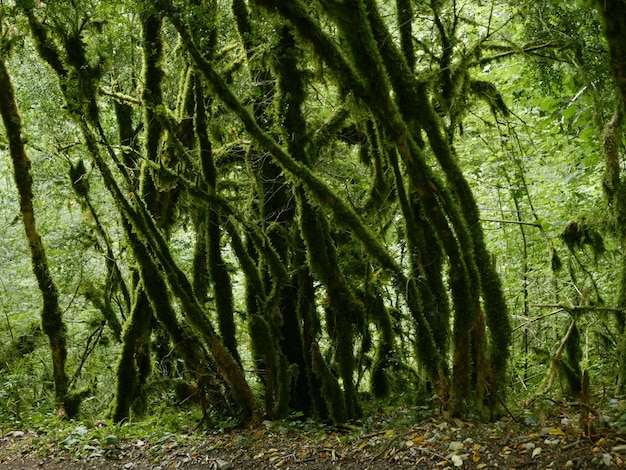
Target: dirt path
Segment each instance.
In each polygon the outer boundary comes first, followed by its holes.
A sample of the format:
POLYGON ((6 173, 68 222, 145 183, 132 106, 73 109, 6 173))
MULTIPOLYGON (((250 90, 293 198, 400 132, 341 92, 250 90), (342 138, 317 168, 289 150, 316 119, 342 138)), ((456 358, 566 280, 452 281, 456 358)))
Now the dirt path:
POLYGON ((361 428, 316 427, 294 429, 274 423, 255 429, 202 436, 167 436, 154 442, 146 442, 140 439, 105 443, 93 440, 86 442, 69 438, 61 442, 48 442, 46 438, 31 432, 10 432, 0 439, 0 468, 6 470, 51 470, 212 469, 219 470, 252 469, 256 470, 273 469, 448 469, 461 468, 476 469, 489 468, 516 469, 619 468, 626 467, 626 436, 609 430, 591 438, 581 437, 573 425, 564 420, 542 428, 508 423, 491 424, 456 421, 451 423, 430 421, 417 426, 398 429, 381 425, 367 433, 361 428))

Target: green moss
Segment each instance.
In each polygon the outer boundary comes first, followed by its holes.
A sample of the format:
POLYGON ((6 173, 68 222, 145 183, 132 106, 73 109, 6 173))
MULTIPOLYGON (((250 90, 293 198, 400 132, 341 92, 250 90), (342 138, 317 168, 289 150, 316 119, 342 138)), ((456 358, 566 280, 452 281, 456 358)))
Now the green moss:
POLYGON ((91 395, 92 391, 90 387, 85 387, 78 390, 74 390, 67 393, 64 398, 63 401, 64 410, 68 419, 72 419, 76 418, 79 412, 80 406, 83 400, 91 395))
POLYGON ((577 324, 574 326, 565 346, 565 355, 562 361, 562 368, 567 384, 568 391, 576 398, 580 395, 582 384, 582 370, 580 366, 580 362, 582 359, 582 353, 580 333, 577 324))
POLYGON ((383 398, 388 397, 391 389, 390 384, 391 379, 392 356, 394 337, 393 326, 390 314, 383 304, 382 300, 379 295, 378 297, 366 299, 371 320, 377 325, 378 338, 376 355, 371 370, 371 389, 374 396, 378 398, 383 398))
POLYGON ((112 406, 112 418, 116 423, 129 419, 131 406, 134 400, 140 393, 140 384, 146 380, 140 376, 140 370, 136 360, 136 353, 142 347, 142 343, 145 339, 150 328, 150 322, 152 315, 146 294, 140 286, 137 291, 134 305, 130 317, 124 326, 122 337, 122 345, 116 369, 116 389, 115 396, 112 406))
POLYGON ((330 416, 335 423, 344 423, 347 419, 347 412, 342 391, 337 379, 330 370, 327 365, 322 356, 317 343, 312 343, 311 347, 313 368, 321 382, 321 393, 328 407, 330 416))

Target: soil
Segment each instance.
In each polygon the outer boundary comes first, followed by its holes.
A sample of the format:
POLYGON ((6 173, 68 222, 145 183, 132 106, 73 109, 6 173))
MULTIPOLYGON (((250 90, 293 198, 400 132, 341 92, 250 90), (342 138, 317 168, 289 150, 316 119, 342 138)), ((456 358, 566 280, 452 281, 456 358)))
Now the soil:
POLYGON ((258 428, 200 435, 171 434, 151 442, 137 439, 103 442, 93 439, 87 443, 76 439, 68 438, 60 442, 51 442, 43 435, 30 431, 8 431, 0 440, 0 468, 6 470, 91 470, 130 470, 209 469, 213 470, 246 469, 262 470, 267 469, 452 469, 457 468, 480 469, 486 468, 519 469, 617 468, 626 467, 626 435, 607 426, 586 437, 577 428, 577 420, 562 416, 541 422, 513 420, 490 423, 454 420, 446 422, 431 418, 413 426, 399 426, 391 421, 376 420, 376 425, 370 427, 303 425, 265 422, 258 428))

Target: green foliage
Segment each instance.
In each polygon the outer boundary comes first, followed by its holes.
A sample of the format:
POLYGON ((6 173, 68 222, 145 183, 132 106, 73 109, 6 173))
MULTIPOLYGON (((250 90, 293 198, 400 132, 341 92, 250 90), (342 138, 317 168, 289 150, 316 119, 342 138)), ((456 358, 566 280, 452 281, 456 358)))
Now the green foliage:
MULTIPOLYGON (((369 391, 382 406, 407 398, 452 414, 495 416, 506 397, 533 396, 545 382, 546 367, 574 311, 579 329, 569 337, 558 369, 569 393, 577 393, 583 368, 597 384, 626 362, 618 353, 625 321, 609 309, 623 304, 614 264, 623 263, 623 187, 620 114, 605 128, 614 111, 615 92, 596 13, 578 2, 383 2, 352 0, 326 6, 300 1, 134 2, 84 2, 74 8, 64 3, 16 2, 20 10, 0 5, 0 50, 14 79, 32 165, 34 204, 67 329, 45 319, 44 330, 67 338, 71 390, 66 396, 66 413, 76 419, 113 410, 114 421, 158 419, 173 426, 194 416, 209 426, 235 425, 238 419, 300 415, 342 422, 359 417, 369 391), (183 418, 174 412, 176 388, 198 398, 183 418)), ((51 414, 49 350, 33 328, 42 304, 30 271, 16 194, 6 164, 0 164, 0 306, 3 397, 0 418, 10 423, 36 419, 35 406, 51 414)), ((68 447, 129 432, 124 426, 107 423, 102 435, 88 426, 65 429, 68 447)), ((0 130, 0 163, 8 162, 8 137, 0 130)))

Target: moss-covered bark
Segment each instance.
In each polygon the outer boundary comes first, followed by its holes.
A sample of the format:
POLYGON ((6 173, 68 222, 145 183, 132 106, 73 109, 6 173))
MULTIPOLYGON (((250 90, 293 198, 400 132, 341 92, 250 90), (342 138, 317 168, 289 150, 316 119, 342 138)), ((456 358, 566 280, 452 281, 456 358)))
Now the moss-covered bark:
MULTIPOLYGON (((241 362, 237 348, 237 340, 233 301, 233 291, 229 273, 222 255, 221 240, 222 234, 220 213, 215 207, 209 207, 205 215, 204 225, 206 236, 206 246, 208 269, 213 290, 220 334, 225 345, 237 361, 241 362)), ((198 140, 198 148, 200 155, 200 162, 208 194, 212 195, 216 194, 217 176, 217 171, 213 157, 211 143, 207 133, 207 111, 205 107, 203 88, 199 76, 195 81, 195 130, 198 140)))
MULTIPOLYGON (((609 47, 610 60, 621 99, 612 119, 606 124, 603 137, 603 143, 605 162, 604 189, 612 209, 621 240, 622 250, 626 247, 626 183, 623 172, 620 168, 623 158, 620 154, 620 145, 624 129, 623 118, 626 106, 626 5, 618 0, 610 0, 596 3, 603 18, 605 27, 605 34, 609 47)), ((623 318, 619 318, 618 322, 622 328, 621 350, 617 352, 620 356, 618 393, 622 390, 626 381, 626 347, 624 347, 626 336, 626 324, 623 318)), ((616 303, 618 308, 626 308, 626 256, 622 255, 616 303)))
POLYGON ((134 401, 140 397, 142 381, 144 384, 147 371, 141 370, 145 365, 145 353, 143 349, 147 347, 152 313, 148 299, 140 284, 136 292, 133 306, 130 317, 125 324, 122 334, 122 347, 116 370, 116 390, 111 412, 113 421, 118 422, 126 420, 130 417, 130 411, 134 401))
POLYGON ((9 143, 9 149, 13 166, 15 182, 18 190, 21 215, 30 250, 33 272, 36 278, 42 295, 43 303, 41 315, 42 329, 49 339, 52 358, 52 368, 57 404, 62 412, 74 415, 78 410, 77 406, 65 406, 65 401, 69 399, 68 390, 68 377, 66 372, 67 340, 67 331, 59 305, 59 294, 50 270, 43 241, 37 227, 33 204, 33 178, 31 172, 31 163, 25 149, 22 134, 22 124, 15 97, 15 93, 5 61, 4 56, 0 55, 0 87, 3 91, 0 95, 0 112, 9 143))
MULTIPOLYGON (((241 419, 255 421, 259 420, 259 409, 255 399, 238 364, 220 341, 213 327, 207 318, 202 306, 198 302, 194 294, 191 282, 173 259, 164 235, 141 201, 129 201, 125 193, 120 187, 107 161, 103 158, 99 146, 99 137, 105 144, 105 149, 128 185, 133 188, 132 179, 124 166, 120 164, 113 149, 109 146, 99 121, 90 122, 91 116, 77 113, 75 107, 70 107, 73 117, 76 121, 83 135, 87 149, 100 173, 106 187, 110 192, 122 216, 128 219, 129 224, 160 265, 167 280, 170 290, 178 299, 185 314, 210 352, 221 375, 230 386, 231 394, 241 409, 241 419)), ((61 89, 67 99, 75 99, 78 95, 67 93, 74 83, 67 80, 69 75, 61 59, 61 54, 49 40, 46 28, 38 21, 30 10, 26 9, 38 50, 45 61, 50 64, 59 77, 61 89)), ((97 96, 81 96, 81 99, 95 102, 97 96)), ((72 91, 85 90, 80 87, 72 91)), ((87 67, 79 70, 89 70, 87 67)), ((87 106, 92 109, 92 105, 87 106)))
POLYGON ((242 370, 237 328, 248 328, 262 385, 266 411, 274 419, 298 411, 340 421, 360 416, 358 386, 371 372, 373 391, 382 397, 395 384, 392 372, 401 371, 402 358, 397 358, 413 342, 422 375, 428 375, 443 409, 455 413, 467 406, 487 417, 493 410, 502 389, 511 333, 501 288, 482 236, 478 210, 452 147, 456 24, 445 24, 437 2, 430 4, 440 47, 432 64, 442 69, 426 75, 415 71, 418 48, 423 46, 413 40, 414 8, 424 8, 408 0, 395 0, 395 23, 385 17, 379 1, 283 2, 278 0, 232 1, 238 34, 232 29, 220 31, 220 16, 229 17, 214 1, 171 2, 141 5, 143 71, 140 82, 141 99, 122 99, 115 105, 120 149, 107 143, 112 131, 103 124, 113 115, 97 101, 99 70, 92 34, 59 34, 31 11, 28 16, 41 54, 58 75, 68 109, 83 133, 88 151, 127 224, 125 229, 138 265, 133 276, 144 311, 135 308, 124 333, 117 420, 128 416, 130 398, 142 381, 138 360, 145 357, 151 313, 174 341, 197 341, 198 349, 181 353, 186 363, 210 350, 213 359, 201 362, 207 369, 218 368, 245 416, 255 419, 261 415, 242 370), (195 234, 192 275, 174 255, 168 232, 177 229, 195 234), (235 316, 234 283, 226 263, 228 249, 238 260, 234 265, 245 276, 246 313, 235 316), (164 72, 172 64, 180 65, 178 91, 167 85, 177 78, 164 72), (131 102, 144 113, 141 126, 133 128, 131 102), (187 334, 175 315, 173 305, 183 314, 192 334, 187 334), (180 43, 166 55, 168 41, 180 43))
MULTIPOLYGON (((505 372, 510 329, 500 284, 485 246, 474 200, 445 137, 443 126, 436 119, 430 103, 425 97, 425 86, 408 73, 414 58, 403 56, 411 50, 405 46, 401 52, 389 39, 390 35, 380 16, 376 2, 356 0, 328 6, 327 12, 339 29, 350 58, 349 62, 309 15, 300 1, 285 3, 263 0, 264 5, 270 5, 292 21, 299 33, 309 41, 318 56, 334 70, 338 81, 354 92, 366 104, 385 130, 387 137, 396 147, 405 167, 405 173, 421 202, 427 227, 439 240, 449 263, 450 285, 455 317, 453 346, 454 370, 453 393, 462 399, 467 397, 472 367, 489 368, 489 374, 474 374, 478 390, 487 388, 485 381, 491 382, 489 389, 494 393, 500 392, 505 372), (426 130, 429 144, 445 175, 445 183, 433 173, 422 150, 421 128, 426 130), (485 362, 487 343, 484 333, 489 325, 490 365, 485 362)), ((434 376, 444 372, 443 363, 432 362, 439 353, 429 347, 434 342, 423 314, 415 313, 422 335, 429 338, 421 343, 423 362, 432 364, 434 376)), ((442 59, 450 61, 452 30, 447 30, 441 22, 440 33, 445 41, 442 59)), ((481 397, 477 406, 488 415, 495 405, 495 399, 484 403, 481 397)), ((442 70, 442 79, 452 80, 449 70, 442 70)), ((399 3, 397 7, 406 12, 406 6, 399 3)), ((404 23, 406 36, 409 27, 404 23)))
POLYGON ((597 2, 601 14, 604 20, 605 28, 605 35, 608 41, 611 64, 615 77, 617 86, 621 96, 623 106, 626 110, 626 5, 621 0, 607 0, 597 2))

